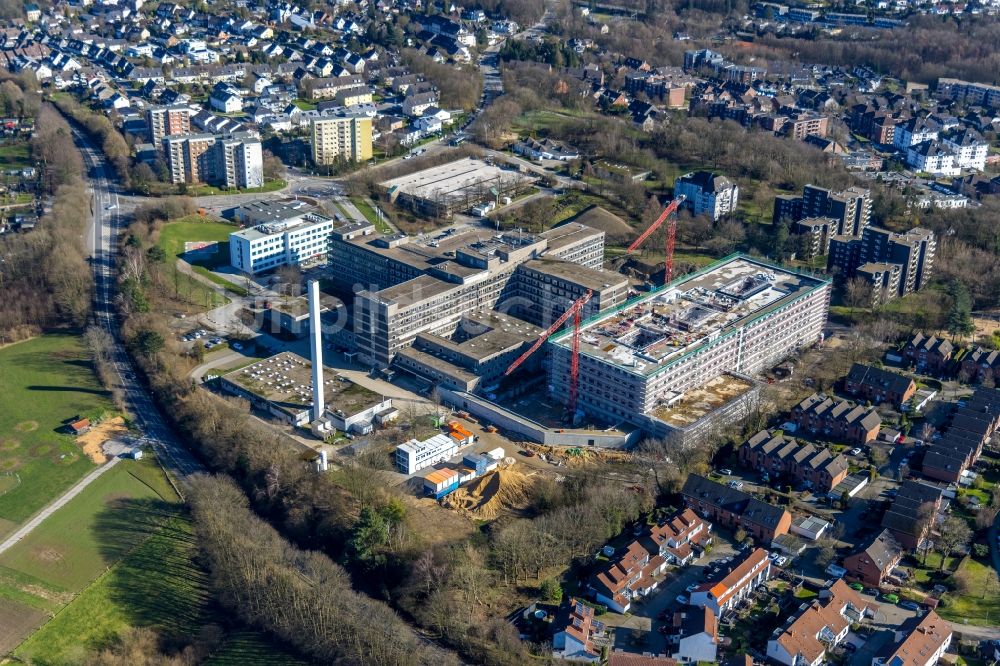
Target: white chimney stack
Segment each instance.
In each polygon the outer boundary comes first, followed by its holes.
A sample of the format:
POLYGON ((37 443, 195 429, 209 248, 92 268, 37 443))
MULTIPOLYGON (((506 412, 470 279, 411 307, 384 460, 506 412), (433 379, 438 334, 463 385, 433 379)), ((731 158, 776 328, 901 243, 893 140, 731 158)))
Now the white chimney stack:
POLYGON ((328 459, 326 450, 321 450, 320 455, 320 471, 328 471, 328 459))
POLYGON ((311 279, 308 283, 308 297, 310 317, 310 337, 313 391, 313 420, 318 421, 322 419, 325 408, 325 402, 323 378, 322 337, 320 314, 320 299, 319 282, 311 279))

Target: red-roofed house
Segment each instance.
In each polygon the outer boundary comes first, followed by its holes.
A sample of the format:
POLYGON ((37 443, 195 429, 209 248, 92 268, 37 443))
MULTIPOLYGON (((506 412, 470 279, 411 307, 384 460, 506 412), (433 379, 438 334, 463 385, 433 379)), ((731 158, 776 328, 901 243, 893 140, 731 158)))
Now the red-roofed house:
POLYGON ((824 662, 827 650, 838 645, 846 638, 852 623, 858 621, 870 612, 866 603, 843 579, 839 579, 826 590, 821 591, 819 599, 801 605, 797 616, 790 617, 784 626, 777 628, 768 643, 767 655, 770 659, 789 666, 818 666, 824 662))
POLYGON ((661 524, 652 527, 644 542, 645 547, 651 552, 660 554, 668 563, 680 566, 687 564, 698 556, 701 550, 712 542, 711 530, 712 524, 698 516, 693 510, 686 508, 673 515, 661 524))
POLYGON ((718 617, 734 608, 770 577, 770 561, 766 550, 758 547, 728 573, 717 580, 710 580, 700 586, 691 593, 690 600, 691 605, 708 608, 718 617))
POLYGON ((600 642, 605 638, 604 624, 594 619, 594 609, 571 597, 557 615, 553 624, 553 657, 564 659, 599 663, 601 656, 600 642))
POLYGON ((627 612, 633 599, 647 595, 657 587, 659 581, 653 577, 663 572, 666 566, 666 560, 658 554, 653 555, 638 541, 633 541, 619 558, 595 574, 590 586, 598 602, 607 605, 609 609, 622 613, 627 612))
POLYGON ((886 645, 872 660, 872 666, 934 666, 946 652, 952 640, 953 633, 950 625, 937 615, 935 611, 931 610, 922 618, 910 618, 897 628, 893 642, 886 645))

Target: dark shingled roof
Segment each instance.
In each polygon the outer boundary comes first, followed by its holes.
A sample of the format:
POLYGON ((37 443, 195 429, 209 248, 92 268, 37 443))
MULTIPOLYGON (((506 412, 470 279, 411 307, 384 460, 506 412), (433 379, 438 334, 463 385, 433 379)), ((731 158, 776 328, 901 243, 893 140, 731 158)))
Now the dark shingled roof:
POLYGON ((775 527, 786 512, 783 508, 771 505, 756 499, 748 494, 696 474, 690 474, 682 490, 682 494, 742 516, 755 523, 768 527, 775 527))

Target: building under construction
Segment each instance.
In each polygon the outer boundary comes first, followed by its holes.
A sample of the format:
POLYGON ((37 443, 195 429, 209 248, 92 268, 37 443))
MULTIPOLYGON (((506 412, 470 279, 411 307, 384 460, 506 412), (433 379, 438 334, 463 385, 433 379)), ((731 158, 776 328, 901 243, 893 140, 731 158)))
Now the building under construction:
MULTIPOLYGON (((610 423, 631 422, 660 438, 675 432, 687 437, 704 433, 719 418, 740 409, 759 388, 751 377, 798 350, 820 340, 826 323, 831 287, 829 281, 736 254, 584 322, 579 333, 578 410, 610 423)), ((569 397, 572 360, 572 330, 550 337, 550 391, 563 401, 569 397)))

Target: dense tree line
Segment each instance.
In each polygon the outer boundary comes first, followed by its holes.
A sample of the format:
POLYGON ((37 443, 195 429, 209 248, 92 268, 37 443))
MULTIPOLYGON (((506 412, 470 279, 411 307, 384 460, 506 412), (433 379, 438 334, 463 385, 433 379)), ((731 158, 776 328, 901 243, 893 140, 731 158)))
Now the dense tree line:
POLYGON ((123 135, 115 127, 111 120, 105 116, 97 113, 68 96, 58 97, 54 102, 61 112, 71 118, 81 126, 101 149, 109 163, 114 167, 121 183, 128 189, 131 182, 131 148, 123 135))
POLYGON ((535 24, 541 19, 545 9, 545 0, 458 0, 455 5, 462 8, 477 8, 482 9, 491 16, 502 16, 513 20, 523 27, 528 27, 535 24))
POLYGON ((1000 25, 991 17, 963 17, 959 19, 947 17, 914 16, 908 18, 909 26, 892 30, 862 32, 868 39, 855 39, 854 31, 839 38, 819 37, 812 39, 766 37, 756 42, 781 59, 794 59, 802 62, 852 66, 856 65, 869 66, 884 74, 908 80, 933 83, 940 77, 953 77, 994 84, 1000 83, 1000 54, 995 47, 1000 41, 1000 25))
POLYGON ((453 65, 436 62, 431 58, 413 49, 402 50, 402 60, 411 71, 422 76, 437 88, 440 98, 440 107, 448 109, 460 108, 466 111, 472 110, 477 105, 483 90, 483 78, 478 68, 472 65, 453 65))
POLYGON ((386 605, 353 591, 349 577, 343 569, 321 553, 296 549, 251 511, 245 493, 227 477, 201 477, 194 482, 189 499, 199 544, 206 557, 214 587, 222 603, 250 625, 269 631, 321 663, 352 665, 443 665, 459 663, 454 656, 422 640, 386 605))
POLYGON ((72 141, 67 123, 50 107, 44 106, 38 114, 36 135, 32 143, 32 151, 43 160, 43 185, 54 194, 51 211, 42 217, 34 230, 28 233, 6 234, 0 241, 0 290, 5 296, 0 302, 0 342, 8 342, 28 337, 48 328, 63 326, 79 327, 85 323, 91 308, 92 279, 85 248, 81 240, 89 218, 91 199, 81 180, 82 160, 72 141))
POLYGON ((37 91, 38 87, 37 81, 29 69, 17 75, 4 72, 0 72, 0 114, 7 116, 12 116, 20 118, 30 118, 36 116, 40 108, 41 98, 37 91))

